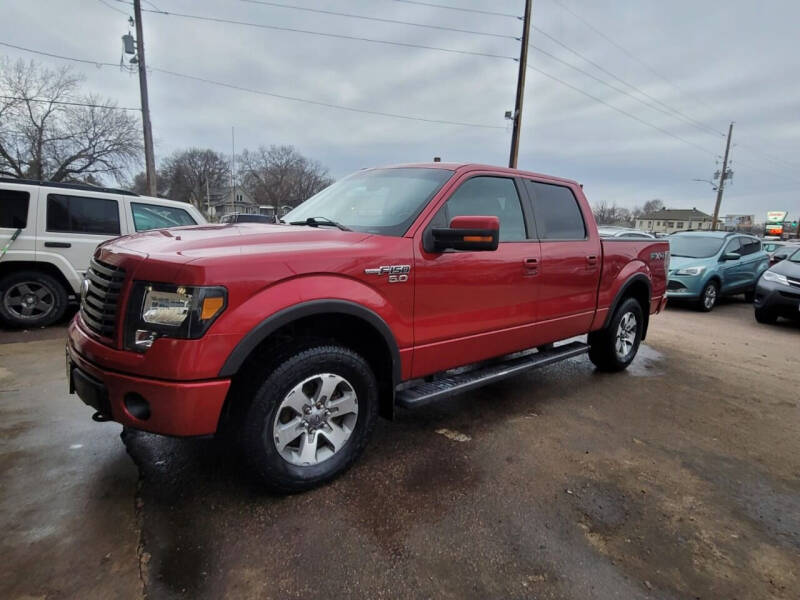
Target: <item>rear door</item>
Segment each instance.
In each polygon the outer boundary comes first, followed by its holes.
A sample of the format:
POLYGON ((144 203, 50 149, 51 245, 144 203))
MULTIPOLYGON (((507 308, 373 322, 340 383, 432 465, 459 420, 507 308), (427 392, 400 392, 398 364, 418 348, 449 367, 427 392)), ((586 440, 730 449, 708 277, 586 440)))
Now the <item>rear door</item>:
POLYGON ((588 206, 579 188, 566 185, 530 179, 524 179, 528 202, 532 208, 541 251, 537 316, 537 336, 552 341, 586 333, 589 329, 594 318, 602 260, 600 239, 588 206))
POLYGON ((539 252, 539 244, 527 226, 517 182, 513 177, 480 174, 466 177, 439 208, 423 231, 436 227, 447 227, 453 217, 470 215, 497 216, 500 221, 500 243, 496 251, 449 251, 430 253, 424 251, 421 234, 416 238, 414 319, 415 341, 413 372, 416 377, 534 346, 538 343, 533 336, 535 326, 539 252))
POLYGON ((740 253, 744 262, 745 284, 749 287, 755 284, 759 276, 768 267, 768 256, 761 248, 761 242, 756 238, 746 236, 741 239, 742 244, 740 253))
POLYGON ((43 187, 40 192, 39 213, 39 235, 37 239, 37 253, 51 255, 58 265, 59 257, 67 262, 76 271, 81 274, 85 272, 96 247, 99 243, 123 233, 124 218, 121 208, 121 197, 115 194, 94 193, 90 191, 43 187))

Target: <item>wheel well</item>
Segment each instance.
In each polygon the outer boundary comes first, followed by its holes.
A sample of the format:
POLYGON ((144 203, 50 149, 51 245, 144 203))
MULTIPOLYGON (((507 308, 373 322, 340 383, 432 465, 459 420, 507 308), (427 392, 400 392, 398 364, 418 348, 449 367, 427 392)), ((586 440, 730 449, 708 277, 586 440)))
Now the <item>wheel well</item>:
POLYGON ((626 288, 615 305, 615 309, 622 302, 628 298, 633 298, 641 305, 644 321, 642 335, 642 341, 646 336, 649 324, 650 306, 650 288, 644 279, 639 278, 630 283, 626 288))
POLYGON ((238 414, 263 381, 262 374, 274 368, 304 345, 322 343, 335 343, 354 351, 367 361, 376 377, 379 388, 379 415, 392 419, 393 414, 395 378, 393 353, 383 335, 369 322, 355 315, 340 313, 320 313, 302 317, 283 325, 264 338, 249 354, 233 377, 233 381, 223 413, 225 419, 238 414), (235 398, 243 398, 241 403, 235 398))
POLYGON ((11 274, 24 271, 31 271, 44 273, 56 279, 63 287, 68 296, 76 294, 64 276, 60 269, 51 263, 31 261, 4 261, 0 263, 0 279, 11 274))

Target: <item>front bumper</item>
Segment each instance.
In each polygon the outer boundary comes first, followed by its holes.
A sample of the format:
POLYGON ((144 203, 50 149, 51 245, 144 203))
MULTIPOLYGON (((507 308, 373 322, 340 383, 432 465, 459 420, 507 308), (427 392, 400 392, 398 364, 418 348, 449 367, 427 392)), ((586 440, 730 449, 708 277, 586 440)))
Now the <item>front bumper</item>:
POLYGON ((70 391, 78 394, 84 402, 106 417, 129 427, 160 434, 178 436, 208 435, 216 432, 221 412, 231 383, 229 379, 184 382, 160 380, 134 376, 100 368, 78 353, 70 339, 67 343, 67 372, 70 391))
POLYGON ((764 281, 763 276, 759 281, 756 287, 754 301, 754 305, 756 308, 769 310, 781 315, 800 318, 800 287, 792 286, 787 286, 774 282, 764 281))

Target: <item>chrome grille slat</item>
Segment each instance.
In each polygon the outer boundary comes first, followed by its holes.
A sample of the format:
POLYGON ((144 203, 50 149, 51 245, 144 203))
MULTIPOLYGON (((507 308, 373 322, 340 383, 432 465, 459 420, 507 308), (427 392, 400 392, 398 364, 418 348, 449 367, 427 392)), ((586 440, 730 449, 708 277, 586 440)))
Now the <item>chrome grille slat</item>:
POLYGON ((80 313, 83 321, 90 330, 103 337, 114 340, 119 296, 125 277, 124 270, 99 261, 93 258, 86 273, 86 278, 89 282, 89 289, 81 301, 80 313))

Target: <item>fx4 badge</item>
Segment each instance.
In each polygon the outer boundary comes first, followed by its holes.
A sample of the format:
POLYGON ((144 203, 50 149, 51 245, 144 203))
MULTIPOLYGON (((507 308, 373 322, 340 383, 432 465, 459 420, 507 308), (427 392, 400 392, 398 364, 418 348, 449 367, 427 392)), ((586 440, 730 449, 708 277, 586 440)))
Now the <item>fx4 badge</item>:
POLYGON ((382 276, 384 275, 388 275, 388 283, 395 283, 404 282, 408 281, 408 274, 410 271, 410 265, 391 265, 387 266, 382 266, 375 268, 369 268, 364 270, 365 274, 382 276))
POLYGON ((652 252, 650 256, 651 260, 665 260, 666 258, 666 253, 664 252, 652 252))

